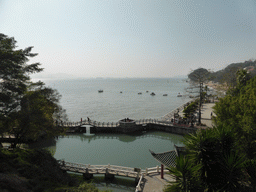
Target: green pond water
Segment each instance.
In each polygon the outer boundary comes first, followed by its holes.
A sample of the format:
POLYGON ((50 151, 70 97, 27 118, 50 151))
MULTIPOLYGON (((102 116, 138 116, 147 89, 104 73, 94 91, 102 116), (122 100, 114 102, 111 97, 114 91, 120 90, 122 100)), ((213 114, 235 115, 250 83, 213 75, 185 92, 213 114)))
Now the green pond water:
MULTIPOLYGON (((45 142, 33 147, 40 147, 49 149, 57 160, 61 159, 69 162, 86 164, 97 165, 116 165, 128 167, 141 168, 143 169, 153 167, 160 164, 153 157, 149 151, 149 149, 157 153, 169 151, 174 149, 174 144, 181 146, 183 145, 182 140, 184 136, 162 132, 145 132, 140 134, 133 134, 129 135, 125 134, 70 134, 63 137, 60 137, 54 141, 45 142)), ((95 176, 94 177, 94 182, 99 189, 110 189, 116 192, 133 191, 135 190, 134 179, 123 177, 116 177, 114 181, 110 183, 105 182, 103 175, 95 176)))

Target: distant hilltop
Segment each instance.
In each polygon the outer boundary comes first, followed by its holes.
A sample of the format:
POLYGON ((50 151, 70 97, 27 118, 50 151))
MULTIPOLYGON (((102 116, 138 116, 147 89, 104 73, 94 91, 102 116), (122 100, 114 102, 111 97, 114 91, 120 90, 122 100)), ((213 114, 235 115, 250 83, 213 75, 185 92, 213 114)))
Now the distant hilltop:
MULTIPOLYGON (((255 76, 256 74, 256 60, 250 60, 242 63, 234 63, 230 64, 225 68, 221 70, 215 72, 211 72, 207 74, 209 80, 213 81, 214 82, 222 82, 226 80, 226 79, 230 79, 234 78, 235 79, 236 72, 240 69, 244 69, 251 73, 252 76, 255 76)), ((201 68, 201 71, 202 69, 204 71, 208 69, 201 68)), ((193 72, 189 74, 189 75, 193 74, 193 72)))

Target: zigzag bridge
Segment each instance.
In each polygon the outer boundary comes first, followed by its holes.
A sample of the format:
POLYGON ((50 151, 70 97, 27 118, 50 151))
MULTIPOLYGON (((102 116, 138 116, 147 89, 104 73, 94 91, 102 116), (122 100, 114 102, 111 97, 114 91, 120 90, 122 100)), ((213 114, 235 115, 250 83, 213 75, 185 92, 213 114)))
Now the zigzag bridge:
POLYGON ((78 122, 62 122, 57 124, 57 125, 67 129, 66 133, 88 133, 86 132, 93 133, 128 133, 138 131, 143 131, 156 130, 170 132, 170 133, 183 134, 193 133, 196 129, 186 122, 180 123, 179 124, 169 121, 162 121, 154 119, 144 119, 140 120, 128 120, 130 121, 121 120, 118 122, 109 122, 105 123, 105 122, 90 121, 86 120, 78 122))
MULTIPOLYGON (((107 164, 109 165, 98 165, 82 164, 66 162, 62 160, 59 160, 58 162, 62 170, 77 173, 83 174, 84 178, 86 179, 90 179, 92 178, 94 174, 105 174, 105 179, 110 180, 114 178, 116 176, 121 176, 126 177, 135 178, 135 182, 137 183, 136 190, 134 191, 141 191, 141 186, 143 183, 143 179, 146 175, 155 174, 160 174, 160 167, 158 166, 144 169, 127 167, 113 165, 107 164)), ((167 168, 164 172, 168 172, 167 168)))

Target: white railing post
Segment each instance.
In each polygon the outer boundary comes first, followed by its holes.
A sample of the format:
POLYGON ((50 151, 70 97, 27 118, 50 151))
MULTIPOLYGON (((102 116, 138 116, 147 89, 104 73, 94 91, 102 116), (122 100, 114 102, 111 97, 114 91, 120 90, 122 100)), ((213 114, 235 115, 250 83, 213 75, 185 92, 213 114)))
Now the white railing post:
POLYGON ((157 173, 159 173, 159 166, 157 164, 157 173))

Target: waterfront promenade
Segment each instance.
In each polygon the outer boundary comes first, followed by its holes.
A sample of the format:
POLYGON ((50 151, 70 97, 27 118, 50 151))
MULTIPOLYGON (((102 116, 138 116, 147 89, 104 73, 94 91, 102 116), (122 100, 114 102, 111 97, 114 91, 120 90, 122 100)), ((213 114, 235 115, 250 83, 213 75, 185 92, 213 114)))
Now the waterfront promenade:
POLYGON ((208 127, 213 127, 213 123, 211 117, 211 112, 213 117, 214 115, 214 113, 212 107, 216 104, 214 103, 205 103, 207 104, 203 104, 203 108, 201 110, 201 122, 207 126, 208 127))
MULTIPOLYGON (((213 108, 211 107, 215 106, 215 103, 204 103, 202 104, 201 113, 201 123, 206 125, 208 127, 213 127, 213 123, 211 117, 211 113, 213 117, 215 115, 213 111, 213 108)), ((183 117, 183 112, 182 109, 179 113, 180 116, 183 117)), ((199 126, 198 128, 200 128, 199 126)), ((198 113, 198 110, 197 111, 198 113)))

